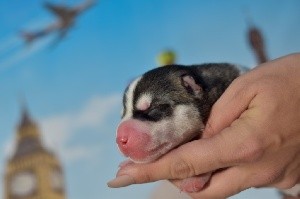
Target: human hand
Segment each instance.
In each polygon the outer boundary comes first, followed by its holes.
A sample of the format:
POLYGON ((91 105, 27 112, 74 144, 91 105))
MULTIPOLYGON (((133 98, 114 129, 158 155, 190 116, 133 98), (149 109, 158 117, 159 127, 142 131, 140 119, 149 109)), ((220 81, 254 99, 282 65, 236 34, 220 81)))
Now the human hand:
POLYGON ((108 186, 115 187, 126 186, 131 184, 151 182, 163 179, 170 179, 176 186, 180 187, 183 179, 205 173, 215 171, 209 183, 203 191, 189 194, 194 198, 225 198, 251 187, 261 187, 270 186, 283 189, 292 187, 299 182, 300 176, 300 71, 300 54, 294 54, 266 63, 238 78, 233 82, 213 107, 204 134, 204 139, 197 140, 183 145, 167 154, 155 162, 147 164, 128 164, 120 168, 116 179, 110 182, 108 186))

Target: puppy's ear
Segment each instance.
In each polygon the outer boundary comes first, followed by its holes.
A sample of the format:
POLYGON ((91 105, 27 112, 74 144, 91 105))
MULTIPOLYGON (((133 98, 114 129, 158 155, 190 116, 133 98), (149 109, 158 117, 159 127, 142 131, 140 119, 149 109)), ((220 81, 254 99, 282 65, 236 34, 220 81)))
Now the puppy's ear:
POLYGON ((199 96, 202 95, 203 88, 198 84, 196 82, 194 78, 190 75, 184 75, 180 78, 182 78, 182 83, 185 88, 190 92, 194 94, 195 96, 199 96))

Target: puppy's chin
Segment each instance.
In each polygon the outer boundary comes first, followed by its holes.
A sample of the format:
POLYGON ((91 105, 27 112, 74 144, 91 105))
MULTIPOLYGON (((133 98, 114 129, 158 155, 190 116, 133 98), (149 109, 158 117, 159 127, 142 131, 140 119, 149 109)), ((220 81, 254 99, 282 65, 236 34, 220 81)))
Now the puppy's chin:
POLYGON ((177 148, 186 143, 194 141, 200 139, 202 134, 200 133, 192 137, 191 139, 183 141, 183 142, 178 144, 174 146, 174 145, 170 143, 166 143, 151 150, 149 155, 142 158, 136 159, 129 157, 130 160, 136 163, 150 163, 155 161, 159 159, 169 152, 177 148))
POLYGON ((130 160, 136 163, 150 163, 155 161, 161 157, 165 154, 167 153, 173 148, 172 143, 165 143, 148 150, 144 155, 145 156, 133 157, 134 156, 129 157, 130 160))
POLYGON ((163 155, 158 154, 154 154, 154 155, 149 156, 145 158, 139 159, 134 159, 130 157, 129 158, 132 162, 142 164, 150 163, 155 161, 159 159, 159 158, 163 156, 163 155))

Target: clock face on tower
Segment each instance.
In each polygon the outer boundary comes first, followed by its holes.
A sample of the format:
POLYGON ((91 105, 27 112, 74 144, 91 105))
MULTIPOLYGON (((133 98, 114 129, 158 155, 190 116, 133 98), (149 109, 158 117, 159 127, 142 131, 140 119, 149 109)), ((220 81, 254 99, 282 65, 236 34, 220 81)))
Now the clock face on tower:
POLYGON ((64 182, 62 173, 60 169, 56 168, 54 168, 51 173, 51 185, 53 189, 58 191, 62 191, 64 187, 64 182))
POLYGON ((29 171, 22 171, 12 176, 9 186, 10 186, 10 191, 11 195, 18 197, 23 197, 28 196, 33 194, 37 187, 37 179, 33 172, 29 171))

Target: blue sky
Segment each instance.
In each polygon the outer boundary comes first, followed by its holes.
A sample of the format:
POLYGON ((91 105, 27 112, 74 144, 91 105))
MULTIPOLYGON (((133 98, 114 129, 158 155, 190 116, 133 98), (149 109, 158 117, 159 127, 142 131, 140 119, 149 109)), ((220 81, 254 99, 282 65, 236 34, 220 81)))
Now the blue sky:
MULTIPOLYGON (((254 24, 260 28, 265 38, 267 52, 270 60, 291 53, 300 51, 300 2, 296 0, 267 0, 263 1, 243 0, 222 1, 174 0, 99 0, 95 6, 79 17, 75 25, 64 40, 54 47, 51 42, 56 35, 45 37, 26 47, 18 35, 20 30, 37 30, 53 22, 55 18, 42 7, 43 0, 22 1, 18 0, 0 0, 0 159, 0 172, 3 176, 6 159, 12 151, 16 125, 20 118, 20 99, 25 97, 32 116, 40 126, 46 145, 57 152, 65 167, 68 199, 102 199, 133 198, 148 199, 155 184, 134 186, 118 190, 106 188, 106 182, 114 176, 119 162, 123 160, 115 145, 115 129, 120 117, 121 103, 121 95, 128 82, 144 72, 157 66, 155 57, 165 49, 173 49, 178 54, 177 62, 183 64, 191 64, 207 62, 230 62, 252 67, 257 63, 248 45, 246 36, 248 28, 245 11, 249 13, 254 24)), ((269 194, 274 197, 274 192, 269 190, 259 192, 251 190, 233 198, 259 198, 269 194)), ((52 2, 72 5, 80 4, 82 0, 56 0, 52 2)), ((0 182, 0 195, 3 195, 3 186, 0 182)))

